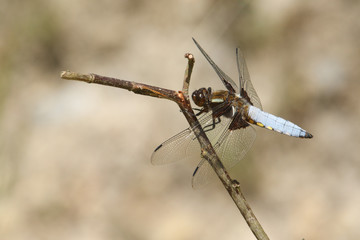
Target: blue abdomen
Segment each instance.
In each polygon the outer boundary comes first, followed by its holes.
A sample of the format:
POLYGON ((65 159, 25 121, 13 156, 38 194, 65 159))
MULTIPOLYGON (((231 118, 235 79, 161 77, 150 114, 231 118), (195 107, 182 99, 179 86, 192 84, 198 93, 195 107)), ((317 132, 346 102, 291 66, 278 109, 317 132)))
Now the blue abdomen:
POLYGON ((312 138, 312 135, 293 123, 289 121, 271 114, 263 111, 253 106, 249 106, 248 109, 248 119, 247 119, 249 122, 268 129, 273 130, 286 135, 303 138, 312 138))

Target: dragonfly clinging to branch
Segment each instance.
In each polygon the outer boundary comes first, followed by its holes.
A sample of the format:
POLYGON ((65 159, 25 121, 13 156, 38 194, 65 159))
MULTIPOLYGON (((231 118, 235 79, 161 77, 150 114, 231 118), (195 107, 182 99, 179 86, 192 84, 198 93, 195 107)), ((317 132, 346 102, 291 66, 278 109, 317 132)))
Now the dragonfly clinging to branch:
MULTIPOLYGON (((236 51, 237 66, 239 75, 238 85, 217 66, 214 62, 199 44, 193 39, 196 45, 215 71, 227 90, 218 90, 214 91, 210 88, 201 88, 193 92, 192 97, 195 104, 200 107, 199 114, 199 122, 205 131, 219 157, 226 169, 229 169, 238 163, 246 154, 254 142, 256 136, 255 129, 251 126, 254 125, 294 137, 303 138, 313 138, 311 134, 300 127, 289 121, 266 112, 262 110, 262 106, 259 98, 251 82, 245 59, 238 47, 236 51)), ((201 160, 194 172, 192 183, 193 187, 197 188, 202 186, 213 172, 212 168, 208 162, 200 157, 200 146, 191 128, 189 127, 166 141, 156 148, 151 158, 152 164, 161 164, 175 161, 187 158, 197 158, 201 160)))

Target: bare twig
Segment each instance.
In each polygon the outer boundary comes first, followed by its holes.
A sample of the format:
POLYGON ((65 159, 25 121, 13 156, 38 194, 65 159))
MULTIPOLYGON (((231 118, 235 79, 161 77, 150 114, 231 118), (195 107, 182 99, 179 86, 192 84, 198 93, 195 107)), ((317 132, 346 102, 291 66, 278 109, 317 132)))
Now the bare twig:
POLYGON ((83 81, 89 83, 94 83, 126 89, 135 93, 155 97, 167 99, 176 102, 190 125, 201 146, 201 154, 210 164, 218 176, 243 216, 254 235, 260 240, 267 240, 269 239, 262 227, 256 218, 249 205, 241 192, 240 185, 237 181, 232 179, 221 162, 211 144, 204 131, 198 121, 191 107, 189 97, 188 90, 193 66, 195 61, 193 55, 188 53, 184 55, 188 60, 188 64, 186 69, 182 91, 175 91, 139 83, 102 76, 95 74, 82 74, 66 71, 61 72, 61 78, 71 80, 83 81))
POLYGON ((61 74, 61 78, 69 80, 76 80, 85 82, 90 83, 94 83, 120 88, 126 89, 135 93, 138 94, 167 99, 177 102, 180 100, 179 97, 178 92, 171 90, 161 88, 144 84, 134 82, 130 81, 122 80, 115 78, 107 77, 91 73, 89 74, 81 74, 68 71, 62 71, 61 74))
POLYGON ((185 69, 185 74, 183 86, 183 93, 186 98, 189 98, 188 93, 189 85, 192 72, 192 71, 194 64, 195 60, 192 54, 188 53, 186 53, 184 57, 188 59, 188 64, 186 70, 185 69))

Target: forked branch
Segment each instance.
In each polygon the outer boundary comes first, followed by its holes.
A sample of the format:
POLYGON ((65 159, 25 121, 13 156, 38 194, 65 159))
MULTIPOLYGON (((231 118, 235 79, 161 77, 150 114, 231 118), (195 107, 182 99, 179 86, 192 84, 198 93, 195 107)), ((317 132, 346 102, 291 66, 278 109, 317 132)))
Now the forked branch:
POLYGON ((187 68, 186 68, 182 91, 175 91, 148 85, 109 77, 102 76, 95 74, 82 74, 66 71, 61 72, 61 78, 71 80, 75 80, 121 88, 126 89, 135 93, 138 94, 167 99, 176 102, 190 125, 201 146, 201 154, 210 164, 230 195, 257 239, 261 240, 265 240, 269 239, 262 227, 256 218, 249 205, 241 192, 240 185, 237 181, 232 179, 221 162, 196 117, 190 104, 189 93, 189 85, 194 62, 194 58, 192 54, 188 53, 184 55, 188 60, 187 68))

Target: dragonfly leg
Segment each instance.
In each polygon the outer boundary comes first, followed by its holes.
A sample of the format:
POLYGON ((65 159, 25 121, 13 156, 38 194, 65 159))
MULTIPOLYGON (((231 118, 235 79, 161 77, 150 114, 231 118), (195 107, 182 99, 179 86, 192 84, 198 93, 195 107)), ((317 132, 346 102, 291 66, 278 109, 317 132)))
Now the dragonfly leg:
POLYGON ((212 124, 207 125, 203 127, 204 132, 206 132, 210 131, 214 129, 216 124, 220 123, 221 121, 220 117, 216 117, 218 118, 213 118, 213 120, 212 124))
POLYGON ((201 108, 193 108, 194 111, 199 111, 194 115, 198 116, 205 112, 206 112, 204 108, 199 109, 201 108))
MULTIPOLYGON (((207 125, 203 127, 203 129, 205 133, 214 129, 216 124, 220 123, 221 121, 220 117, 216 117, 218 118, 213 118, 213 122, 212 123, 207 125)), ((195 137, 191 140, 195 140, 197 138, 195 137)))

